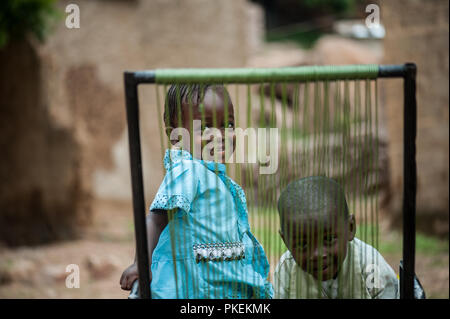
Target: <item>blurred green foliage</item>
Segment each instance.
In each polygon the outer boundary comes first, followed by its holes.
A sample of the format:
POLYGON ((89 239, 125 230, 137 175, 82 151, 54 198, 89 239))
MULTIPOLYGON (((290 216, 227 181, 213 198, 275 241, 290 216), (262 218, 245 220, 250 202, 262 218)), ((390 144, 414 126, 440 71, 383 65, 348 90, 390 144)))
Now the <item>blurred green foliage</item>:
MULTIPOLYGON (((279 258, 287 249, 278 232, 279 228, 278 211, 274 208, 263 208, 249 207, 249 220, 252 227, 252 231, 256 237, 267 251, 268 255, 273 255, 279 258)), ((399 230, 382 231, 378 225, 370 223, 362 223, 357 225, 356 230, 356 237, 378 249, 381 254, 393 254, 402 255, 402 232, 399 230)), ((448 254, 449 248, 449 244, 448 239, 443 239, 417 232, 416 235, 416 253, 431 256, 442 254, 448 254)))
POLYGON ((297 43, 301 47, 305 49, 309 49, 313 47, 316 42, 324 33, 318 30, 306 30, 299 28, 295 30, 285 34, 285 33, 271 31, 267 31, 266 36, 266 42, 292 42, 297 43))
POLYGON ((4 47, 9 41, 22 39, 29 33, 33 34, 38 40, 43 41, 50 31, 55 22, 62 17, 62 13, 56 6, 56 0, 2 0, 0 3, 0 48, 4 47))
POLYGON ((332 21, 337 19, 346 18, 352 18, 356 16, 360 6, 366 0, 283 0, 278 2, 273 1, 272 8, 266 8, 266 16, 270 21, 266 34, 266 41, 270 42, 287 41, 295 43, 306 49, 312 48, 318 39, 323 35, 330 31, 332 21))
MULTIPOLYGON (((377 225, 365 224, 359 224, 357 228, 356 236, 372 245, 371 239, 379 235, 378 242, 379 246, 377 247, 381 254, 385 254, 389 253, 400 254, 402 253, 402 235, 400 230, 392 230, 385 234, 381 233, 379 228, 377 225)), ((425 255, 435 255, 443 253, 448 253, 449 247, 448 240, 445 240, 435 237, 417 232, 416 235, 416 252, 425 255)))
POLYGON ((330 13, 339 14, 351 12, 355 7, 357 0, 302 0, 301 3, 305 8, 316 10, 329 12, 330 13))

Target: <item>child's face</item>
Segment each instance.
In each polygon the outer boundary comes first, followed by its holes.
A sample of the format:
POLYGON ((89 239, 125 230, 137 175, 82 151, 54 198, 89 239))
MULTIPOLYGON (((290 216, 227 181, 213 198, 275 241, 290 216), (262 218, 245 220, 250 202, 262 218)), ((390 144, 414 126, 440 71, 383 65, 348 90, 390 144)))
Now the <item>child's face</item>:
MULTIPOLYGON (((234 108, 230 99, 226 100, 223 92, 219 90, 208 89, 205 93, 204 99, 200 105, 191 108, 191 114, 189 114, 189 104, 183 104, 183 127, 187 129, 193 138, 193 146, 200 150, 201 159, 210 160, 214 160, 225 163, 225 141, 226 137, 225 132, 226 127, 232 130, 227 143, 231 149, 228 154, 233 154, 235 146, 234 125, 234 108), (216 140, 217 146, 216 150, 218 154, 214 154, 214 149, 212 146, 209 153, 209 158, 204 158, 203 150, 205 145, 214 141, 214 135, 211 134, 215 128, 220 131, 221 138, 216 140), (194 126, 193 120, 197 120, 201 121, 201 126, 194 126), (206 139, 202 140, 202 134, 204 134, 206 139)), ((191 149, 191 153, 195 154, 191 149)), ((211 146, 215 144, 209 144, 211 146)))
POLYGON ((341 265, 347 254, 347 243, 354 239, 355 227, 354 215, 350 215, 347 219, 334 210, 320 214, 293 214, 297 217, 291 217, 286 221, 285 230, 281 235, 286 245, 293 256, 297 264, 306 272, 312 275, 315 279, 325 281, 336 277, 341 265))

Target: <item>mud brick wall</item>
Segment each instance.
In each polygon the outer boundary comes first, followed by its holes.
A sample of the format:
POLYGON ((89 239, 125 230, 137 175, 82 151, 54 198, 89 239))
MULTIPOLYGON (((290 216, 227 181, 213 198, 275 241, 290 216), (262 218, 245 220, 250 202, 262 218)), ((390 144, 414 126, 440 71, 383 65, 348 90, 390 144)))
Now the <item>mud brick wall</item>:
MULTIPOLYGON (((397 1, 383 1, 380 5, 382 22, 386 28, 384 63, 389 64, 415 62, 418 68, 417 87, 418 119, 417 124, 417 168, 418 176, 417 199, 417 229, 440 235, 448 235, 449 193, 449 80, 449 41, 449 2, 445 0, 401 0, 397 1)), ((386 108, 387 120, 389 132, 389 155, 392 199, 391 203, 393 222, 397 224, 401 221, 402 179, 402 129, 403 113, 401 91, 402 93, 402 80, 383 80, 382 87, 384 94, 382 103, 386 108)))
MULTIPOLYGON (((244 0, 230 1, 190 0, 115 1, 81 0, 76 2, 80 9, 80 29, 67 29, 63 18, 43 44, 32 41, 13 43, 0 51, 0 113, 2 162, 0 166, 0 241, 10 245, 37 244, 56 239, 73 238, 76 226, 88 223, 91 215, 91 199, 96 198, 131 200, 130 174, 123 80, 123 71, 175 67, 244 67, 251 47, 247 32, 255 27, 251 25, 257 15, 253 5, 244 0)), ((141 126, 146 197, 150 199, 159 186, 154 181, 163 179, 161 150, 154 88, 149 86, 140 88, 141 126)), ((70 1, 59 1, 58 5, 63 12, 70 1)))

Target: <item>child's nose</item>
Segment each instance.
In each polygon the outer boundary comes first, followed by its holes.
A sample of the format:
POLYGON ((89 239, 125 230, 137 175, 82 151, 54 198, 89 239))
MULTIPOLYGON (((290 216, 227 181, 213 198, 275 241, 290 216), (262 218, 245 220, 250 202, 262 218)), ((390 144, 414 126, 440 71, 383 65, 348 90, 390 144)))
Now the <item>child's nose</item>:
POLYGON ((220 128, 221 136, 223 141, 225 138, 225 128, 220 128))
POLYGON ((321 245, 315 245, 315 246, 312 251, 312 256, 313 261, 317 261, 320 259, 324 259, 327 255, 327 249, 321 245))

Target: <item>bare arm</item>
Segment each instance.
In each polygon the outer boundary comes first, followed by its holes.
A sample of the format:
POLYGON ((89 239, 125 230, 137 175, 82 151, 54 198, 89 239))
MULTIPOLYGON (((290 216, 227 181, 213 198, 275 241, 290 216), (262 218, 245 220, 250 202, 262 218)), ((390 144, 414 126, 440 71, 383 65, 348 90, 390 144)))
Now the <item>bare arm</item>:
MULTIPOLYGON (((160 235, 168 223, 168 212, 164 210, 157 210, 159 211, 152 212, 148 215, 146 220, 147 232, 148 249, 149 255, 149 265, 152 261, 152 254, 159 240, 160 235)), ((135 263, 136 261, 136 255, 135 257, 135 263)))
MULTIPOLYGON (((150 266, 152 262, 152 255, 155 248, 158 242, 161 233, 168 223, 168 212, 163 210, 159 210, 150 213, 146 218, 147 240, 148 244, 149 262, 150 266)), ((131 290, 134 281, 138 279, 137 258, 135 254, 134 263, 127 268, 123 273, 120 280, 121 288, 125 290, 131 290)), ((150 271, 150 281, 152 276, 150 271)))

